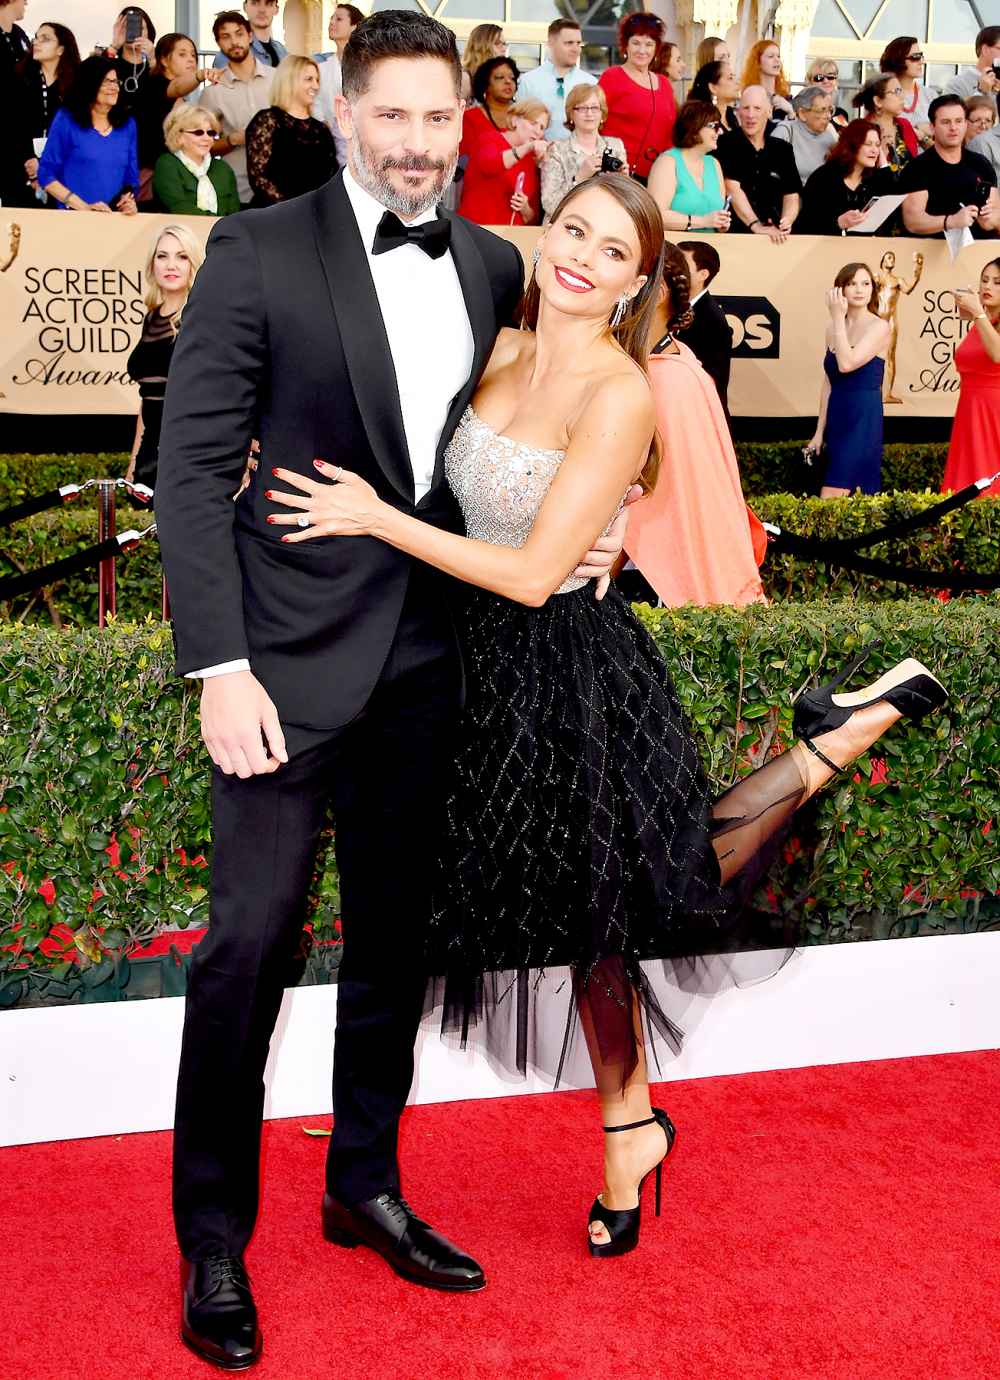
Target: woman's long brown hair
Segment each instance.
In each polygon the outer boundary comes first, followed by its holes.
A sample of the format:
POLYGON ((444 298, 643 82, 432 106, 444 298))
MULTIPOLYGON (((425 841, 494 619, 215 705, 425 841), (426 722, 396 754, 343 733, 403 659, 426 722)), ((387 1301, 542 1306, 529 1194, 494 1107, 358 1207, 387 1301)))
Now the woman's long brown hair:
MULTIPOLYGON (((662 218, 656 202, 641 184, 622 174, 608 173, 599 175, 574 186, 562 199, 552 214, 551 223, 557 222, 571 203, 583 192, 597 188, 606 191, 628 214, 636 230, 640 248, 638 276, 646 275, 646 282, 632 300, 619 325, 609 333, 624 351, 646 373, 651 330, 659 298, 664 248, 664 232, 662 218)), ((534 331, 537 327, 541 294, 533 271, 521 303, 520 328, 534 331)), ((647 458, 638 480, 648 492, 655 486, 661 458, 659 436, 654 432, 647 458)))

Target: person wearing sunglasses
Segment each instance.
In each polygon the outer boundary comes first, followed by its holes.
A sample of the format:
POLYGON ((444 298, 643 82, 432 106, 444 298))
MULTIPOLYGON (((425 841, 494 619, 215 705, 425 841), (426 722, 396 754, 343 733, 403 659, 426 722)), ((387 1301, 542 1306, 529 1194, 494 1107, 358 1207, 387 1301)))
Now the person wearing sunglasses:
POLYGON ((241 209, 235 173, 224 160, 212 157, 211 148, 219 136, 219 124, 216 116, 206 109, 180 102, 163 123, 167 151, 160 155, 155 167, 153 185, 155 197, 162 209, 172 214, 223 216, 241 209))
POLYGON ((651 169, 648 187, 661 212, 665 229, 671 231, 727 232, 731 224, 722 169, 714 154, 724 127, 714 106, 706 102, 688 101, 680 109, 673 130, 673 147, 661 154, 651 169))
POLYGON ((832 123, 840 128, 846 127, 851 118, 848 112, 838 104, 840 75, 836 59, 817 58, 810 63, 805 75, 805 86, 819 86, 830 99, 833 107, 832 123))
POLYGON ((924 84, 925 58, 918 39, 912 36, 903 36, 890 41, 880 58, 880 71, 898 77, 902 90, 902 113, 914 129, 921 144, 927 148, 933 141, 933 133, 929 118, 929 106, 939 93, 937 89, 924 84))

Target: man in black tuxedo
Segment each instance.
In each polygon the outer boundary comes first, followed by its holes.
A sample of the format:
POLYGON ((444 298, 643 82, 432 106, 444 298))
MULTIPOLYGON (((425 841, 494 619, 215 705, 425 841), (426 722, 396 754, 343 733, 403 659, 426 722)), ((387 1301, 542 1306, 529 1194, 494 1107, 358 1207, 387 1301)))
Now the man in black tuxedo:
POLYGON ((732 332, 725 315, 708 289, 721 268, 720 258, 714 247, 706 241, 681 241, 677 247, 684 253, 691 274, 691 305, 694 320, 683 332, 683 340, 693 352, 714 382, 729 425, 728 390, 731 368, 732 332))
POLYGON ((299 942, 324 809, 333 801, 342 897, 343 957, 339 975, 333 1087, 334 1121, 322 1208, 323 1231, 330 1242, 371 1245, 407 1280, 456 1292, 484 1287, 481 1267, 417 1217, 400 1194, 396 1131, 413 1075, 413 1048, 425 990, 420 919, 426 910, 462 678, 444 577, 376 540, 334 538, 284 546, 267 491, 276 465, 315 477, 314 457, 339 462, 364 476, 388 502, 441 528, 461 530, 461 514, 444 478, 443 453, 487 362, 498 328, 510 322, 522 290, 522 262, 514 247, 474 224, 435 209, 454 170, 461 130, 460 69, 454 37, 444 26, 416 12, 382 11, 359 25, 345 50, 338 116, 350 146, 349 169, 313 194, 218 222, 188 306, 167 390, 156 509, 174 623, 178 673, 203 676, 202 734, 214 763, 211 925, 192 962, 179 1075, 174 1147, 174 1214, 184 1265, 182 1337, 200 1355, 232 1370, 254 1362, 262 1342, 242 1256, 256 1221, 264 1067, 290 961, 299 942), (251 436, 260 439, 260 459, 247 487, 235 500, 251 436))

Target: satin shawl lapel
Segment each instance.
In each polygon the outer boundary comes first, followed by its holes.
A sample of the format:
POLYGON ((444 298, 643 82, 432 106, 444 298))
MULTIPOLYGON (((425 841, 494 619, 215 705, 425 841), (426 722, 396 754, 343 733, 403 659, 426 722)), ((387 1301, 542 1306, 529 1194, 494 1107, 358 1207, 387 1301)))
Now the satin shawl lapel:
POLYGON ((461 217, 452 213, 441 213, 448 215, 452 225, 451 252, 461 287, 473 335, 474 345, 473 365, 469 378, 452 401, 436 454, 433 487, 442 480, 444 451, 474 393, 498 334, 492 289, 483 261, 472 235, 461 217))
POLYGON ((335 314, 351 384, 376 459, 399 495, 412 504, 414 496, 413 478, 390 347, 359 229, 340 177, 333 178, 315 202, 315 227, 317 244, 335 314))

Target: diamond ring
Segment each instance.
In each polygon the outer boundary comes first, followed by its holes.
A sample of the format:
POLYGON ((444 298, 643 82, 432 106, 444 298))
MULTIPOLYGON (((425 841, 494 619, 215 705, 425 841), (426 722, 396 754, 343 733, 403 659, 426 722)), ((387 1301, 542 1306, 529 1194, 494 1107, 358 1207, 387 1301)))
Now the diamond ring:
POLYGON ((310 518, 305 514, 301 514, 296 518, 297 525, 301 528, 308 528, 311 524, 310 518))

